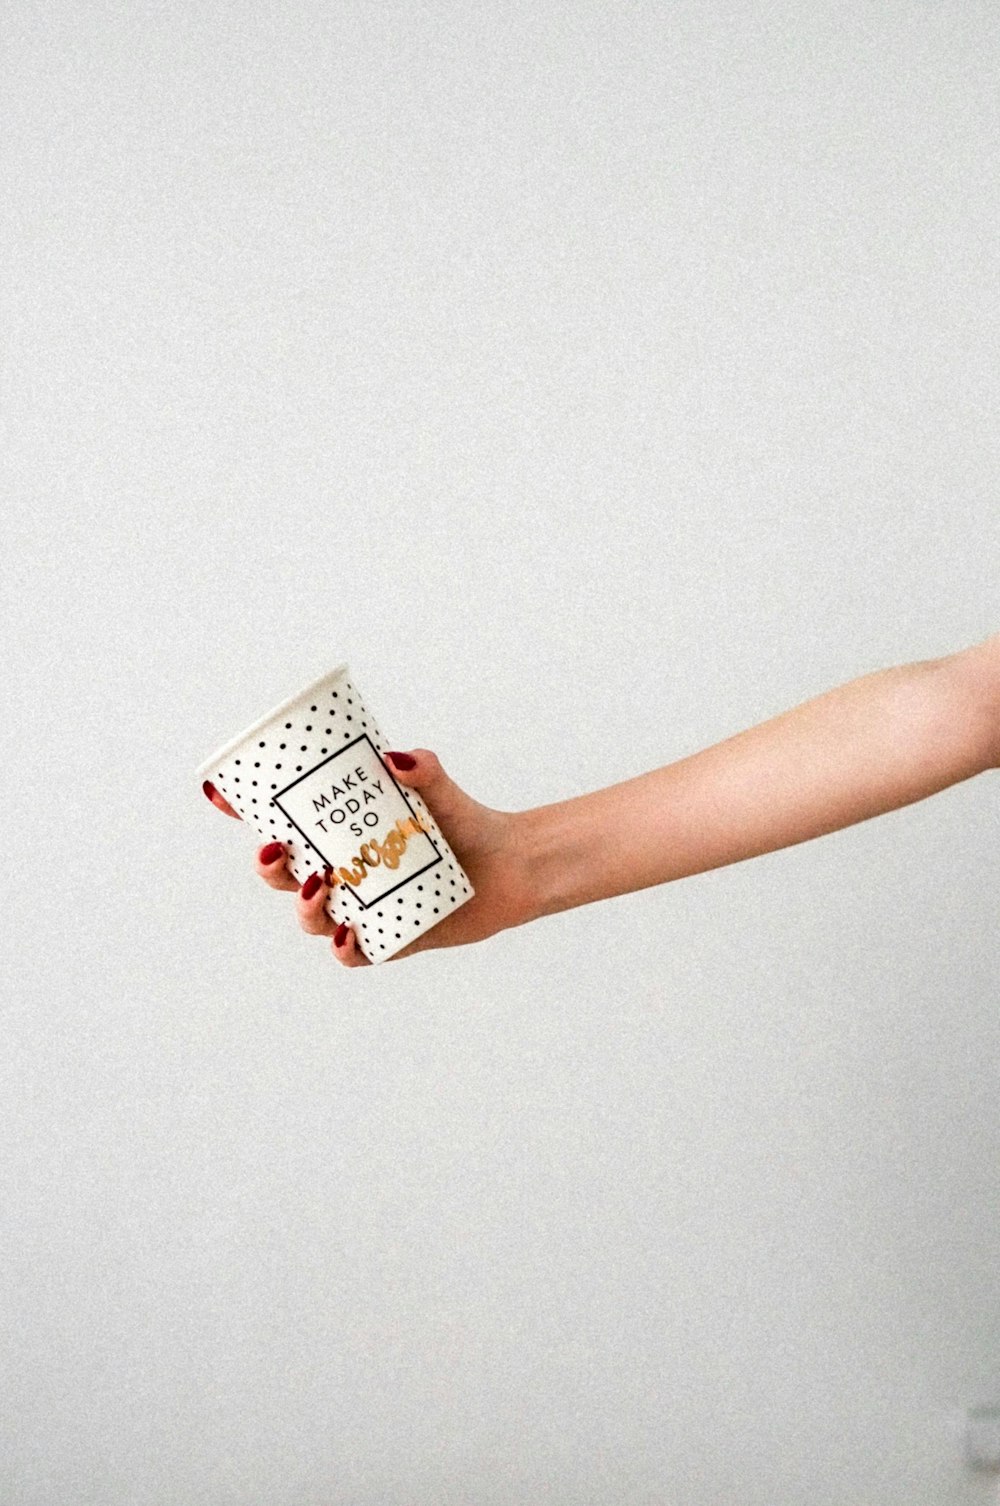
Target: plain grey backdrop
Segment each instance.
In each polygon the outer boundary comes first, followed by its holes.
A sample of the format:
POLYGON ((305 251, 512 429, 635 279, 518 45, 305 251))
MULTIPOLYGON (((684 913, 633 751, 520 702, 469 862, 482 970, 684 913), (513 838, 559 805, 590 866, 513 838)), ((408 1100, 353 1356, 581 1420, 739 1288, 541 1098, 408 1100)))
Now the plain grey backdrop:
POLYGON ((346 660, 394 748, 430 747, 471 795, 504 810, 558 801, 670 763, 873 669, 951 652, 999 630, 1000 20, 983 0, 600 3, 550 0, 54 4, 2 10, 3 852, 0 1504, 10 1506, 976 1506, 994 1491, 961 1460, 965 1408, 1000 1400, 997 782, 985 775, 904 810, 767 857, 549 918, 477 945, 348 972, 253 873, 254 833, 212 810, 192 772, 222 742, 323 670, 346 660))

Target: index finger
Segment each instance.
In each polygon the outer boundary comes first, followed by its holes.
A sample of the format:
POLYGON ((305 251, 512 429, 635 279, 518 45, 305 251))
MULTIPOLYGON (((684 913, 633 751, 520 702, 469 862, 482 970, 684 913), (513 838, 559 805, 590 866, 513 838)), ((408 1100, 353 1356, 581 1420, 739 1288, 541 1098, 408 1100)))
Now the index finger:
POLYGON ((203 790, 207 798, 222 812, 238 820, 244 819, 232 807, 218 791, 210 781, 206 780, 203 784, 203 790))

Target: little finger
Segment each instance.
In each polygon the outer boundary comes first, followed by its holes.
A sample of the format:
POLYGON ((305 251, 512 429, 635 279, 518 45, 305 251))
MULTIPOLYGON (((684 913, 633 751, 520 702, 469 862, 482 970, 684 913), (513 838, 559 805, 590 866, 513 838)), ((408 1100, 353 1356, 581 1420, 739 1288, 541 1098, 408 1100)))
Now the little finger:
POLYGON ((353 929, 345 922, 336 928, 332 943, 332 950, 336 960, 346 967, 367 967, 372 965, 370 961, 362 952, 357 944, 357 938, 353 929), (337 940, 343 938, 339 946, 337 940))

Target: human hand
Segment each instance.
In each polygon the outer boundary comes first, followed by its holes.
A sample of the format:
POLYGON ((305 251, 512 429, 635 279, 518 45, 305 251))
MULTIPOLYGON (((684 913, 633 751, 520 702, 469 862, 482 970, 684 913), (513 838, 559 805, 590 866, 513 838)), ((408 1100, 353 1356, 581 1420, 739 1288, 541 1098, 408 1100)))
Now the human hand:
MULTIPOLYGON (((476 891, 471 899, 386 961, 393 962, 424 950, 461 945, 482 940, 532 919, 531 898, 520 837, 522 814, 496 811, 473 800, 445 772, 435 752, 415 748, 410 756, 415 762, 413 769, 401 769, 392 754, 381 755, 390 761, 394 777, 400 785, 419 791, 476 891)), ((329 892, 323 872, 311 875, 301 887, 286 867, 286 851, 279 842, 257 850, 254 870, 272 889, 297 892, 297 918, 306 934, 329 937, 334 958, 347 968, 372 966, 359 948, 354 930, 348 924, 338 926, 324 909, 329 892)), ((203 792, 220 811, 240 821, 241 817, 207 780, 203 792)))

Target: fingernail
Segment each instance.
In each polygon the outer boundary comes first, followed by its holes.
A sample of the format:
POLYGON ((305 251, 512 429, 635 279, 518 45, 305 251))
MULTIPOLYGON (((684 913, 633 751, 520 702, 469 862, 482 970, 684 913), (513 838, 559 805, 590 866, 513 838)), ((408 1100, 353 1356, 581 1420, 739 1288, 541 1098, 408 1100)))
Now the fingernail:
POLYGON ((211 782, 207 780, 203 784, 203 791, 207 798, 214 803, 214 799, 217 792, 211 782))
POLYGON ((275 842, 267 845, 260 853, 261 862, 265 865, 270 865, 277 861, 283 854, 284 849, 281 843, 275 842))
POLYGON ((411 756, 405 753, 395 752, 387 752, 384 756, 397 766, 401 771, 409 771, 416 767, 416 760, 411 756))
POLYGON ((346 923, 340 923, 334 937, 335 944, 338 948, 343 946, 347 938, 349 928, 346 923))
POLYGON ((323 875, 317 872, 309 876, 301 888, 301 897, 305 900, 310 900, 316 893, 323 883, 323 875))

